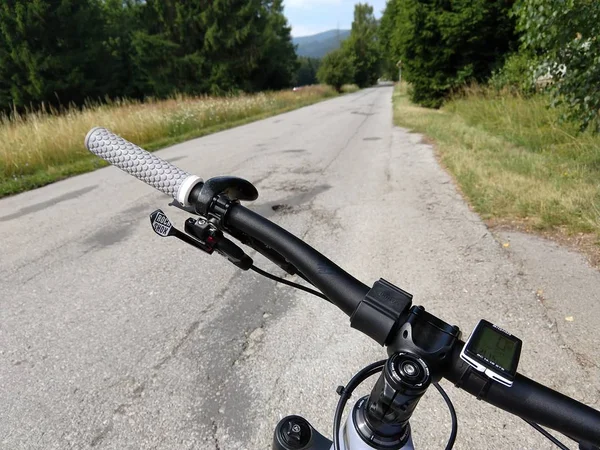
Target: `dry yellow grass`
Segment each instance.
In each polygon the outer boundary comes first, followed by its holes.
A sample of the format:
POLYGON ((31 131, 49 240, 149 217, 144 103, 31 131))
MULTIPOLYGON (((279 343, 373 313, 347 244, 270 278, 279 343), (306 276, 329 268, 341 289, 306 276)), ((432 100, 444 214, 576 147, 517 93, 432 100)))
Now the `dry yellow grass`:
POLYGON ((103 126, 142 146, 153 149, 231 126, 313 103, 322 99, 336 95, 332 89, 324 86, 312 86, 296 92, 287 91, 230 97, 177 97, 169 100, 140 102, 132 101, 113 102, 107 105, 94 105, 81 109, 73 109, 61 114, 52 114, 40 112, 0 120, 0 196, 10 194, 42 185, 75 174, 91 170, 103 164, 84 149, 83 140, 90 128, 98 125, 103 126))

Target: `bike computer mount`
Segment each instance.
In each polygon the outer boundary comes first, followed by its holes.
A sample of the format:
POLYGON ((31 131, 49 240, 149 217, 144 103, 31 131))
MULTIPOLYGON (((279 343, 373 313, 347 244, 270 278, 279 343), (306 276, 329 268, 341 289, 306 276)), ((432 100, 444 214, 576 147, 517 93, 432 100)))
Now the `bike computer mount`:
POLYGON ((475 370, 485 375, 490 379, 508 387, 512 386, 516 373, 521 351, 522 341, 505 330, 487 321, 482 319, 477 325, 469 337, 461 352, 460 357, 475 370))

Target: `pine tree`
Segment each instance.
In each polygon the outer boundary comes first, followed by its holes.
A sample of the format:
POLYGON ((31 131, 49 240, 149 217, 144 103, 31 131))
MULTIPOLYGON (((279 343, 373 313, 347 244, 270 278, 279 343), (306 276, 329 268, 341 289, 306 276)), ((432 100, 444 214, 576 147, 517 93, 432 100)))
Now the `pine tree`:
POLYGON ((142 0, 105 0, 101 3, 105 26, 105 40, 104 44, 111 57, 111 63, 108 69, 110 73, 109 84, 105 93, 110 97, 117 97, 138 98, 143 97, 143 92, 140 86, 140 76, 134 64, 134 54, 133 37, 134 33, 142 29, 141 14, 144 4, 142 0))
POLYGON ((141 12, 141 21, 145 28, 134 33, 132 41, 134 49, 134 64, 140 74, 141 88, 146 95, 164 97, 175 92, 194 94, 207 91, 209 85, 207 78, 208 67, 203 52, 203 48, 206 29, 203 18, 204 11, 207 7, 206 1, 148 0, 141 12))
POLYGON ((294 83, 297 86, 302 86, 316 84, 317 82, 317 73, 321 64, 321 60, 316 58, 302 57, 298 57, 299 67, 297 71, 295 76, 294 83))
POLYGON ((6 0, 0 6, 0 110, 37 108, 42 102, 53 105, 83 104, 86 99, 102 99, 108 97, 165 97, 177 92, 195 94, 210 92, 214 94, 284 88, 291 84, 297 68, 297 62, 288 24, 283 12, 283 0, 6 0))
POLYGON ((80 104, 87 98, 99 98, 104 96, 110 84, 110 55, 103 44, 105 40, 103 18, 99 2, 95 0, 5 0, 0 7, 0 91, 0 109, 34 107, 41 102, 52 105, 80 104))
POLYGON ((272 89, 282 89, 291 85, 299 65, 291 37, 291 29, 283 12, 283 0, 265 0, 263 4, 263 10, 267 17, 262 33, 260 47, 261 57, 253 76, 253 89, 257 90, 272 89))
POLYGON ((262 7, 261 0, 213 0, 202 14, 203 22, 206 27, 206 33, 204 43, 204 51, 206 58, 210 61, 209 86, 210 91, 214 93, 223 93, 240 89, 244 91, 252 91, 252 74, 258 67, 261 56, 260 45, 260 38, 267 19, 266 14, 262 7))
POLYGON ((355 5, 354 14, 354 18, 349 38, 344 42, 342 48, 352 64, 354 68, 354 82, 360 87, 365 87, 373 85, 379 77, 381 60, 379 43, 378 42, 378 23, 373 12, 373 7, 367 4, 359 3, 355 5))

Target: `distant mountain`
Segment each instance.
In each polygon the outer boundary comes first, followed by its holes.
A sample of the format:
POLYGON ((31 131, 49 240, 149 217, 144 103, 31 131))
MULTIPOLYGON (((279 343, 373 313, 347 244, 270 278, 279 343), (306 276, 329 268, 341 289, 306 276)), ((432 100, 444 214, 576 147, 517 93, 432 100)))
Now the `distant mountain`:
POLYGON ((297 45, 296 51, 299 56, 303 56, 315 58, 321 58, 331 51, 340 47, 341 42, 345 40, 350 35, 350 30, 330 30, 310 36, 296 37, 292 39, 293 43, 297 45))

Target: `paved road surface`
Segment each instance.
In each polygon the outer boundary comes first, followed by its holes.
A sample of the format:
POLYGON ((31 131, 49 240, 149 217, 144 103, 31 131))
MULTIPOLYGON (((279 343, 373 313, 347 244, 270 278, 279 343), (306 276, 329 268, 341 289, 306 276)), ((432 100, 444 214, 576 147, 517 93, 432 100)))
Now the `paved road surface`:
MULTIPOLYGON (((363 366, 384 356, 383 350, 351 328, 345 315, 322 301, 237 270, 216 255, 209 257, 170 239, 158 239, 150 229, 148 213, 161 206, 180 226, 187 215, 166 208, 168 198, 115 169, 107 168, 0 201, 0 228, 2 236, 0 331, 0 449, 267 449, 275 422, 288 413, 303 414, 323 432, 330 433, 337 387, 363 366)), ((481 316, 497 322, 524 339, 521 372, 600 408, 599 298, 600 278, 579 256, 542 241, 518 234, 492 235, 458 195, 449 176, 437 164, 430 147, 420 143, 420 137, 392 127, 390 86, 367 90, 159 151, 159 155, 202 177, 233 173, 255 182, 261 195, 253 207, 309 242, 368 284, 382 276, 414 294, 415 301, 468 333, 481 316)), ((460 419, 457 448, 552 448, 524 423, 447 385, 460 419)), ((413 421, 414 439, 419 448, 443 448, 449 431, 448 411, 433 389, 422 402, 413 421)))

